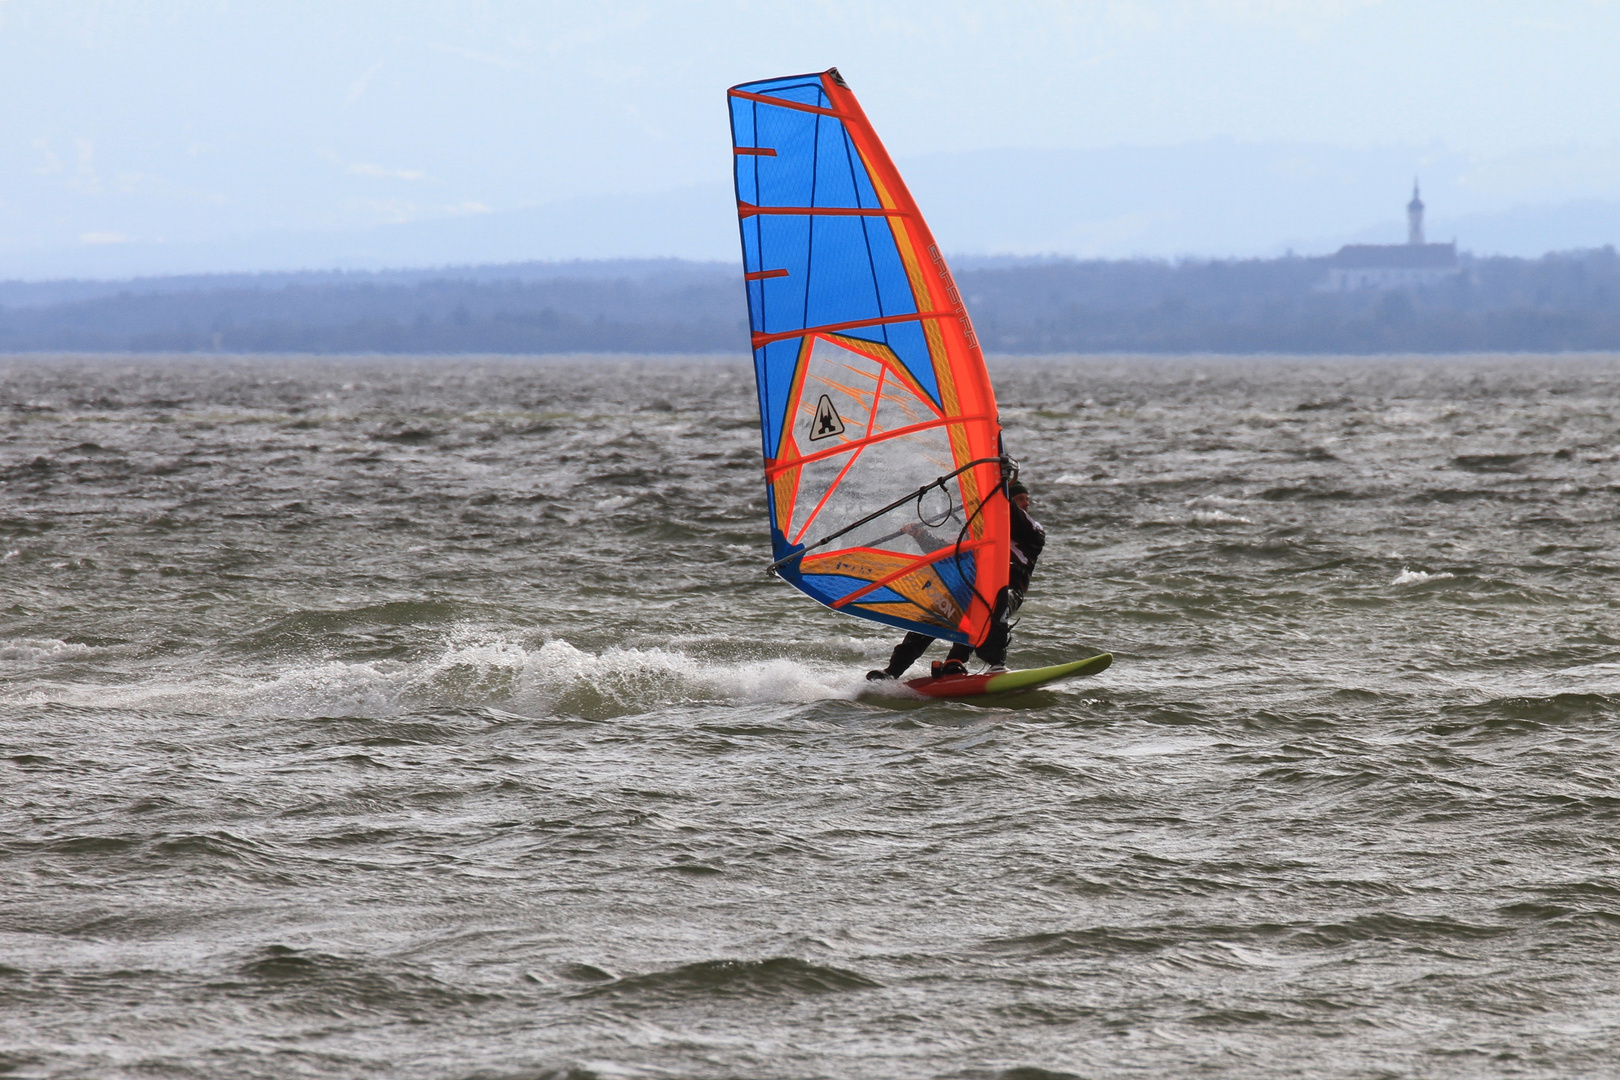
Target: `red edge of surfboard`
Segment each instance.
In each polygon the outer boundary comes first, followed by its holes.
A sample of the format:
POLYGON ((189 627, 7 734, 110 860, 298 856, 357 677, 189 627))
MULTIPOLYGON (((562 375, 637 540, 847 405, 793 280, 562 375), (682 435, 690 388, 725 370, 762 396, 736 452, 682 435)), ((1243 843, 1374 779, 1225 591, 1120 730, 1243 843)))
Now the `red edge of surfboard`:
POLYGON ((1112 662, 1112 654, 1102 653, 1074 662, 1042 668, 987 674, 952 676, 940 678, 924 677, 905 681, 907 687, 926 696, 942 698, 970 697, 998 693, 1010 693, 1031 689, 1064 679, 1093 675, 1107 669, 1112 662), (1053 674, 1040 677, 1045 671, 1053 674))

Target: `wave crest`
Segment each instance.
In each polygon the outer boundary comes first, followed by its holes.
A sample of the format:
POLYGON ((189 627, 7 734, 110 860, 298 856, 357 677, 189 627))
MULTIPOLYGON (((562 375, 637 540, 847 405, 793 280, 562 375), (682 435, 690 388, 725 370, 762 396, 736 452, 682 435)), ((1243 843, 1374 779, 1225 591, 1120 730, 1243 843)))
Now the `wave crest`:
POLYGON ((1450 580, 1456 576, 1452 573, 1443 571, 1432 573, 1405 568, 1392 580, 1391 585, 1417 585, 1433 581, 1450 580))
MULTIPOLYGON (((217 673, 179 682, 170 678, 132 684, 100 685, 79 681, 34 685, 11 699, 29 705, 230 713, 249 716, 304 719, 339 717, 388 718, 428 711, 495 707, 526 715, 606 719, 675 704, 743 702, 805 702, 854 697, 865 685, 854 683, 847 667, 785 659, 734 661, 700 659, 671 649, 610 647, 594 654, 559 638, 536 646, 467 629, 457 631, 438 654, 415 660, 294 660, 258 677, 217 673)), ((50 643, 28 647, 28 656, 51 654, 50 643)))
POLYGON ((745 998, 794 997, 876 988, 883 984, 853 971, 809 963, 789 956, 758 960, 712 960, 684 965, 670 970, 623 978, 583 991, 579 997, 627 999, 643 1002, 676 1002, 698 997, 741 997, 745 998))

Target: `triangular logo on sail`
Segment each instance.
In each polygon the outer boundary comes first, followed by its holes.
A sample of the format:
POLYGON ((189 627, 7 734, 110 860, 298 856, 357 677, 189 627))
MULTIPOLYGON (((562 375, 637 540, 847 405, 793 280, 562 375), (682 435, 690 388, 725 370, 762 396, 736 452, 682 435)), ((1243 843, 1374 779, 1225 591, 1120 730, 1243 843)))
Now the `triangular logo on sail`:
POLYGON ((844 434, 845 426, 829 395, 823 394, 818 401, 809 439, 814 441, 844 434))

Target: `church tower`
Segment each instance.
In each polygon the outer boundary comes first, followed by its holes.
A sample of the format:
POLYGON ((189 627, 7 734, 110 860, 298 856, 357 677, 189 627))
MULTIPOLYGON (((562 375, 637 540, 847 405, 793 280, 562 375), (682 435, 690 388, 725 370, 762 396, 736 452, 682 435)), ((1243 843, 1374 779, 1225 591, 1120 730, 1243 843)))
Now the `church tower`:
POLYGON ((1408 238, 1406 244, 1368 245, 1344 245, 1329 261, 1328 279, 1316 287, 1324 291, 1337 292, 1365 289, 1384 289, 1432 286, 1463 272, 1458 263, 1455 242, 1429 244, 1425 240, 1423 218, 1425 207, 1420 195, 1418 180, 1414 177, 1412 199, 1406 206, 1408 217, 1408 238))
POLYGON ((1414 178, 1414 187, 1412 200, 1407 204, 1408 226, 1408 245, 1421 245, 1425 244, 1423 221, 1424 204, 1420 198, 1417 178, 1414 178))

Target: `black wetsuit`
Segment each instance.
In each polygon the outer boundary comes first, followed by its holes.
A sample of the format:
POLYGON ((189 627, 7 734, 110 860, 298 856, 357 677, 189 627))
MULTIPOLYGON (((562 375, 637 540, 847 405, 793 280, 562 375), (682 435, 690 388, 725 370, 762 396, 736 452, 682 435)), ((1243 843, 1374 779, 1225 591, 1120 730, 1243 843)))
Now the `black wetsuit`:
MULTIPOLYGON (((999 591, 995 600, 990 629, 984 642, 976 648, 964 643, 953 643, 947 660, 964 661, 974 654, 993 667, 1004 663, 1010 638, 1011 620, 1021 606, 1037 561, 1045 544, 1044 528, 1014 502, 1009 508, 1010 532, 1011 536, 1008 585, 999 591)), ((885 671, 891 678, 899 678, 926 650, 936 638, 920 632, 910 632, 895 649, 885 671)), ((944 542, 930 546, 919 538, 926 550, 937 550, 944 542)))

